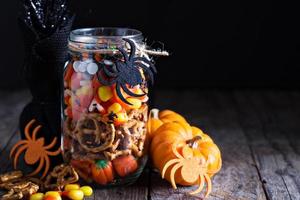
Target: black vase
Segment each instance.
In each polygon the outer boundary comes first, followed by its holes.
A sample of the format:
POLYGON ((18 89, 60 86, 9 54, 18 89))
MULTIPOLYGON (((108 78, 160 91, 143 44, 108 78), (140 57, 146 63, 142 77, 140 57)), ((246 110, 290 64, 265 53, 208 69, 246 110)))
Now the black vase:
MULTIPOLYGON (((53 141, 56 136, 57 142, 55 146, 48 151, 54 151, 60 148, 61 130, 61 109, 60 105, 61 95, 62 72, 67 56, 67 40, 70 32, 74 17, 71 17, 64 26, 60 28, 50 36, 42 39, 38 38, 34 32, 24 22, 20 21, 20 27, 23 32, 26 54, 26 59, 24 65, 24 72, 32 97, 31 102, 26 105, 21 114, 19 124, 20 128, 21 138, 25 139, 24 130, 27 123, 34 119, 37 121, 33 126, 42 125, 42 128, 36 137, 45 137, 45 146, 53 141)), ((59 156, 49 156, 52 166, 62 162, 62 158, 60 154, 59 156)))

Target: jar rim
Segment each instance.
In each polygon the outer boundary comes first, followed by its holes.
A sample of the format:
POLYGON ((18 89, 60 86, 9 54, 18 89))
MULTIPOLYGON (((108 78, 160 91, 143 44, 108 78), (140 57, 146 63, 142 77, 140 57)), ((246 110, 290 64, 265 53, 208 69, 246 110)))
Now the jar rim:
POLYGON ((117 27, 96 27, 92 28, 82 28, 76 29, 71 31, 69 38, 69 41, 79 43, 86 43, 90 44, 105 43, 109 41, 110 43, 114 43, 120 41, 125 38, 128 39, 132 39, 136 41, 140 41, 144 39, 143 38, 142 32, 136 29, 117 27))

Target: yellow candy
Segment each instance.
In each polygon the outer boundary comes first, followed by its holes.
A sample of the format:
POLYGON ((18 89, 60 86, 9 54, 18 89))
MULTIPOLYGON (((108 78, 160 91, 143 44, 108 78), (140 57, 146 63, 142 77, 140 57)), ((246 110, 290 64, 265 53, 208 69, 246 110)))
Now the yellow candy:
POLYGON ((87 85, 83 86, 76 91, 76 96, 79 96, 77 97, 87 95, 91 93, 92 92, 91 87, 90 85, 87 85))
POLYGON ((118 103, 113 103, 108 109, 108 113, 112 113, 110 112, 116 113, 120 112, 122 110, 122 106, 118 103))
POLYGON ((143 89, 142 91, 139 87, 138 89, 136 89, 134 93, 137 94, 144 94, 143 89))
POLYGON ((73 190, 80 189, 80 186, 77 184, 67 184, 64 189, 64 191, 68 191, 73 190))
POLYGON ((30 196, 30 200, 43 200, 44 196, 44 194, 42 193, 36 193, 30 196))
POLYGON ((98 95, 101 100, 102 101, 106 102, 107 101, 113 97, 113 94, 110 87, 108 86, 102 86, 98 88, 98 95))
POLYGON ((68 199, 69 198, 73 200, 82 200, 84 198, 84 194, 82 190, 76 190, 78 189, 69 191, 68 195, 68 199))
POLYGON ((134 98, 127 98, 126 100, 133 105, 129 105, 133 108, 136 109, 140 108, 142 103, 141 100, 134 98))
POLYGON ((93 189, 89 186, 83 186, 79 189, 84 193, 84 196, 88 197, 92 195, 93 193, 93 189))
POLYGON ((126 122, 128 119, 128 117, 126 113, 124 113, 118 112, 120 113, 116 113, 116 116, 118 116, 114 119, 118 122, 126 122))
POLYGON ((59 192, 57 191, 49 191, 45 193, 44 198, 48 197, 49 196, 50 196, 56 199, 57 200, 62 200, 62 199, 59 192))

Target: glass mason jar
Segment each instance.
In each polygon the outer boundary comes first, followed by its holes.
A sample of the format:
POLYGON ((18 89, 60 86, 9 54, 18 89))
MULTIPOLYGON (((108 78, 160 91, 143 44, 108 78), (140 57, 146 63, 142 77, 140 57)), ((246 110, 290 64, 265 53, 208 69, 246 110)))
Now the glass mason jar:
POLYGON ((62 107, 63 140, 62 145, 64 160, 75 168, 81 178, 90 183, 94 183, 98 186, 106 186, 131 184, 139 177, 145 165, 147 158, 145 154, 144 147, 146 136, 146 126, 148 114, 147 78, 152 76, 149 71, 151 63, 145 56, 139 55, 136 45, 142 44, 143 37, 141 32, 133 29, 119 28, 89 28, 85 29, 78 29, 71 32, 68 44, 69 58, 64 68, 64 91, 62 107))

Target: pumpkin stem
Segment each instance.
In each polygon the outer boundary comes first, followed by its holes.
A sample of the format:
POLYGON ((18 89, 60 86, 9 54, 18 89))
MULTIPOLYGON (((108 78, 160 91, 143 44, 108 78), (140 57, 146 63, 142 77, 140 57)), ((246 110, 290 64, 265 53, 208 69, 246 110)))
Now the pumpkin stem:
POLYGON ((108 164, 109 163, 105 160, 99 160, 95 163, 97 167, 101 169, 105 168, 108 164))
POLYGON ((197 142, 202 139, 201 136, 198 135, 196 136, 191 139, 186 141, 187 144, 194 149, 198 147, 198 143, 197 142))
POLYGON ((155 109, 151 109, 150 112, 150 118, 159 119, 159 109, 153 108, 155 109))

